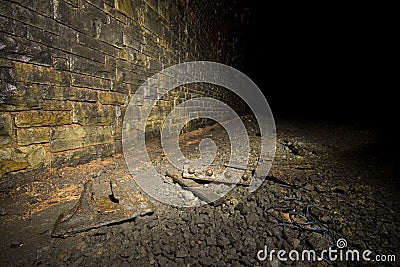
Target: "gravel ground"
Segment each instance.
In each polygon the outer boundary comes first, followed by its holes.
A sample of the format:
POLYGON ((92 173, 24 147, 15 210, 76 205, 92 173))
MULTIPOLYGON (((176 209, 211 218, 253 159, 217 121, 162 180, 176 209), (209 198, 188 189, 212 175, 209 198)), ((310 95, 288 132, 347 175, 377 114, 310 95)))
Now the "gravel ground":
MULTIPOLYGON (((343 250, 373 251, 369 258, 374 259, 375 255, 395 255, 398 263, 400 246, 398 184, 399 171, 393 159, 382 156, 378 138, 374 131, 355 126, 299 121, 277 121, 277 149, 274 163, 267 179, 255 192, 249 193, 245 186, 238 186, 228 193, 222 205, 205 205, 193 208, 179 208, 165 205, 153 200, 156 212, 122 223, 90 230, 64 239, 50 237, 50 231, 55 220, 61 212, 75 203, 84 181, 100 175, 114 177, 129 174, 122 156, 96 161, 83 166, 49 171, 37 177, 36 185, 43 184, 37 191, 50 193, 52 188, 72 188, 67 197, 52 201, 26 194, 32 190, 32 182, 2 191, 0 210, 0 219, 2 226, 1 265, 78 266, 380 266, 396 266, 396 262, 387 263, 346 261, 324 259, 319 261, 279 261, 275 253, 272 259, 259 260, 256 254, 267 246, 268 250, 302 251, 311 249, 319 252, 330 247, 337 250, 336 243, 339 239, 345 239, 347 243, 343 250), (53 187, 48 187, 51 180, 53 187)), ((220 127, 213 126, 185 135, 181 143, 184 155, 190 158, 198 157, 197 143, 204 137, 214 138, 219 148, 217 160, 214 164, 214 172, 222 171, 222 164, 228 159, 229 145, 225 133, 220 127)), ((254 166, 260 137, 253 119, 245 118, 252 150, 249 165, 254 166)), ((165 187, 167 194, 180 194, 184 203, 200 200, 166 178, 165 187)), ((161 173, 169 167, 156 141, 150 144, 153 163, 161 173)))

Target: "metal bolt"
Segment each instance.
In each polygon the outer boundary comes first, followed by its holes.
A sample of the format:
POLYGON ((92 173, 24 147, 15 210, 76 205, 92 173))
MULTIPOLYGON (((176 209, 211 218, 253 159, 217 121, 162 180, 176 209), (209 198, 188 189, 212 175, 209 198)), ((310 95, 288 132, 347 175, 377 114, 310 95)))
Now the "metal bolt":
POLYGON ((210 168, 209 167, 206 171, 206 175, 208 176, 212 176, 213 174, 213 170, 210 168))

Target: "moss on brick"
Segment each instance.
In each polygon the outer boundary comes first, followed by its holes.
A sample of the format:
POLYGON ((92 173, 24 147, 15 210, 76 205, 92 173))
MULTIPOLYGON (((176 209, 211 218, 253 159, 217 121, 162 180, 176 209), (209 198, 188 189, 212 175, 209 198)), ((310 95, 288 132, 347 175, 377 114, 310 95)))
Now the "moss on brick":
POLYGON ((67 111, 30 111, 28 112, 23 112, 17 113, 15 119, 15 123, 17 127, 23 127, 44 126, 51 126, 71 124, 72 122, 71 113, 67 111))

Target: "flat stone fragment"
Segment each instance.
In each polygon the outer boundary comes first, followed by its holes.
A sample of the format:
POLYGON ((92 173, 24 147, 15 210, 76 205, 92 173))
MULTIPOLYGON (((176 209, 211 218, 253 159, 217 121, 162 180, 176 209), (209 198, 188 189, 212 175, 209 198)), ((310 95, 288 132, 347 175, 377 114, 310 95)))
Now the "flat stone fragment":
POLYGON ((121 186, 115 179, 99 182, 92 179, 84 184, 84 189, 77 204, 73 208, 62 213, 55 222, 52 232, 52 237, 67 237, 74 234, 103 226, 128 220, 136 217, 154 212, 154 207, 150 201, 143 195, 139 191, 131 192, 126 188, 121 186))

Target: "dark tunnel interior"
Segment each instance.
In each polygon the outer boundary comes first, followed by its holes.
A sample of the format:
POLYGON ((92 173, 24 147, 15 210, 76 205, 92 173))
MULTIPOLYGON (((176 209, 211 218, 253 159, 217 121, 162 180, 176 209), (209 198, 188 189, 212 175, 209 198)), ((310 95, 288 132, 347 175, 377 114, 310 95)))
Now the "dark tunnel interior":
POLYGON ((400 177, 399 158, 400 144, 397 129, 399 111, 396 48, 398 31, 396 9, 374 3, 300 3, 247 0, 50 0, 31 1, 11 0, 0 3, 0 266, 334 266, 398 266, 400 242, 400 177), (193 72, 161 72, 171 67, 196 60, 225 63, 244 73, 256 84, 269 104, 273 118, 258 121, 254 114, 243 114, 250 109, 242 99, 217 83, 185 82, 166 92, 169 82, 193 77, 193 72), (241 116, 235 124, 225 118, 230 109, 241 116), (331 250, 340 253, 340 259, 322 254, 331 250), (299 254, 308 254, 307 260, 299 260, 299 254))
POLYGON ((318 8, 295 5, 275 5, 252 1, 238 6, 248 12, 249 16, 243 28, 239 49, 242 61, 237 67, 252 79, 264 94, 276 118, 288 118, 298 120, 316 120, 328 123, 341 123, 372 128, 378 133, 377 146, 379 155, 391 160, 396 160, 395 154, 399 147, 398 142, 392 142, 399 136, 392 123, 398 120, 398 103, 392 79, 395 71, 392 67, 394 38, 393 33, 393 17, 378 8, 373 11, 371 6, 345 5, 322 5, 318 8))
POLYGON ((373 125, 394 118, 396 109, 393 88, 388 79, 392 72, 388 64, 392 56, 388 49, 393 43, 393 38, 390 32, 390 20, 358 10, 356 7, 323 7, 316 9, 289 6, 273 7, 253 2, 249 6, 249 21, 244 31, 240 47, 243 62, 239 67, 256 82, 267 98, 276 116, 292 116, 373 125))

